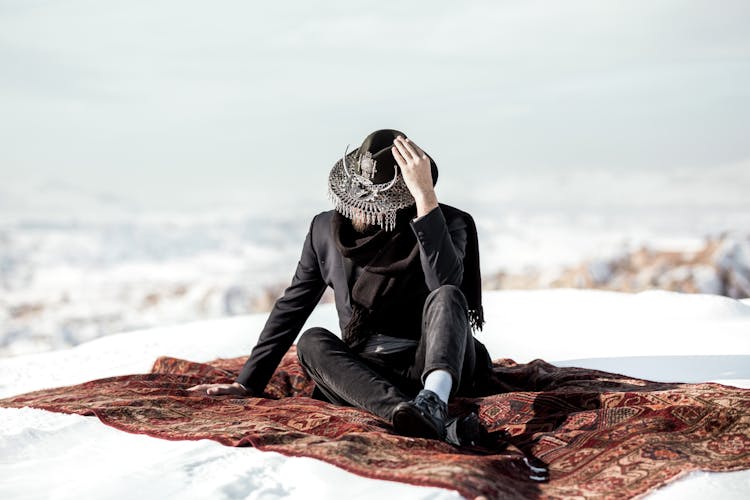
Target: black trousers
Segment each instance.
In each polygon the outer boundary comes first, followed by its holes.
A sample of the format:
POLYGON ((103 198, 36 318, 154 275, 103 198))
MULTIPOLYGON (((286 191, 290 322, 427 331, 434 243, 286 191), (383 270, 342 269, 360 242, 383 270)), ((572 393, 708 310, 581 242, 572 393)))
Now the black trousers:
POLYGON ((393 410, 398 403, 412 399, 423 387, 425 377, 434 369, 448 370, 453 380, 451 395, 472 393, 478 358, 481 363, 486 363, 489 358, 483 345, 474 339, 469 325, 467 300, 457 286, 445 285, 433 290, 426 299, 423 309, 421 337, 417 346, 394 354, 357 353, 352 350, 338 337, 328 330, 318 327, 305 330, 297 344, 297 351, 300 362, 317 384, 315 397, 337 404, 355 406, 369 411, 390 422, 393 410))

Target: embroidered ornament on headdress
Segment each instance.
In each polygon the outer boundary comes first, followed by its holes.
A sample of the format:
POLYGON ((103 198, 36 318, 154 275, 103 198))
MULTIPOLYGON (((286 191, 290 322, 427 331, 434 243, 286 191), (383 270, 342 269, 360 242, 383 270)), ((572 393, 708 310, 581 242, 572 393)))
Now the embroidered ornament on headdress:
MULTIPOLYGON (((372 157, 371 152, 367 151, 360 158, 360 170, 363 176, 371 181, 377 171, 376 164, 377 163, 372 157)), ((346 155, 346 150, 344 155, 346 155)))
POLYGON ((416 202, 398 172, 395 167, 393 179, 388 182, 376 184, 372 181, 377 171, 377 161, 372 158, 372 154, 368 151, 361 155, 357 155, 359 148, 348 154, 348 144, 343 156, 333 167, 329 177, 328 196, 334 204, 336 210, 349 219, 360 217, 364 219, 366 223, 379 226, 389 231, 395 227, 397 210, 411 206, 416 202))

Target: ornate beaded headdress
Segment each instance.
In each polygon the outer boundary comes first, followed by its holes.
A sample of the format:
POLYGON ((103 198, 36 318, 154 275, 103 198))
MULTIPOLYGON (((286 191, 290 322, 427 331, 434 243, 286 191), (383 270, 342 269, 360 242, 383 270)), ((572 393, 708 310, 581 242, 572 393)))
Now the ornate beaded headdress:
MULTIPOLYGON (((328 190, 329 197, 334 204, 337 211, 349 219, 362 218, 367 224, 379 226, 387 231, 393 230, 396 226, 397 212, 416 203, 413 197, 400 174, 400 168, 392 151, 395 139, 399 136, 406 138, 406 134, 396 129, 379 129, 366 136, 360 147, 349 153, 349 145, 345 149, 343 157, 336 162, 329 175, 328 190)), ((430 156, 431 173, 434 186, 438 173, 436 164, 430 156)))
POLYGON ((369 151, 359 154, 360 147, 348 154, 348 144, 343 156, 333 167, 329 176, 328 195, 338 211, 351 220, 355 215, 363 217, 368 224, 378 225, 388 231, 395 227, 397 210, 411 206, 415 201, 399 173, 398 168, 393 168, 394 174, 390 181, 376 184, 372 181, 377 171, 377 162, 369 151))

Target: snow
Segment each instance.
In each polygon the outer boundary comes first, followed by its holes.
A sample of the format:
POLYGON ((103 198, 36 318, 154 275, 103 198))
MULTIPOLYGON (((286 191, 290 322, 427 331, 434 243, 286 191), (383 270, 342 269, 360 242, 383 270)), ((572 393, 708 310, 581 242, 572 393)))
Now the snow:
MULTIPOLYGON (((285 457, 279 454, 252 449, 227 447, 212 441, 169 441, 118 431, 92 418, 27 408, 0 410, 0 497, 5 498, 227 498, 386 498, 460 499, 456 492, 362 478, 314 459, 285 457)), ((559 365, 592 367, 655 380, 692 382, 713 381, 750 389, 750 300, 736 300, 714 295, 652 291, 635 294, 586 290, 558 289, 553 290, 485 292, 486 328, 477 336, 487 345, 493 357, 509 357, 523 363, 539 357, 559 365)), ((263 314, 196 322, 106 336, 68 349, 0 359, 0 398, 41 388, 73 384, 108 376, 147 372, 158 355, 170 355, 198 361, 249 354, 267 317, 263 314)), ((750 490, 750 470, 730 473, 692 473, 648 496, 653 499, 745 498, 750 490)), ((335 311, 331 304, 323 304, 314 311, 306 326, 319 325, 337 331, 335 311)))
MULTIPOLYGON (((251 204, 249 193, 237 194, 229 186, 209 196, 202 185, 200 198, 182 194, 183 203, 157 209, 144 200, 112 198, 108 188, 85 189, 64 180, 54 181, 15 176, 0 183, 0 357, 68 348, 112 333, 263 311, 293 274, 312 214, 331 208, 324 195, 287 202, 289 191, 267 191, 277 202, 272 206, 251 204)), ((654 251, 699 252, 711 238, 727 235, 717 261, 707 260, 708 267, 692 270, 695 289, 673 289, 719 293, 735 297, 750 295, 750 203, 746 194, 750 179, 750 160, 718 169, 600 172, 596 169, 495 173, 479 186, 461 187, 461 176, 437 185, 440 200, 471 212, 478 226, 483 278, 491 281, 496 273, 538 276, 538 283, 525 287, 538 288, 556 280, 563 268, 585 264, 594 285, 626 290, 655 283, 662 288, 690 277, 690 268, 671 270, 653 267, 625 279, 613 260, 645 247, 654 251)), ((162 206, 164 192, 152 201, 162 206)))

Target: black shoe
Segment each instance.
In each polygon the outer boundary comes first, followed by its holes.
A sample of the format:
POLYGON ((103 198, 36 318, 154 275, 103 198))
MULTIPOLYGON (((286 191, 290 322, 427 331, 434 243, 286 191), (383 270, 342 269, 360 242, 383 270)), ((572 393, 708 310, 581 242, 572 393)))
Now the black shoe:
POLYGON ((485 437, 486 433, 476 413, 472 412, 467 414, 450 418, 446 424, 446 433, 444 439, 447 442, 457 447, 464 447, 469 448, 478 447, 486 441, 485 437))
POLYGON ((447 410, 447 404, 441 400, 437 394, 432 391, 424 389, 411 401, 401 402, 395 407, 392 418, 393 426, 398 433, 409 436, 436 439, 444 439, 446 430, 447 410))

